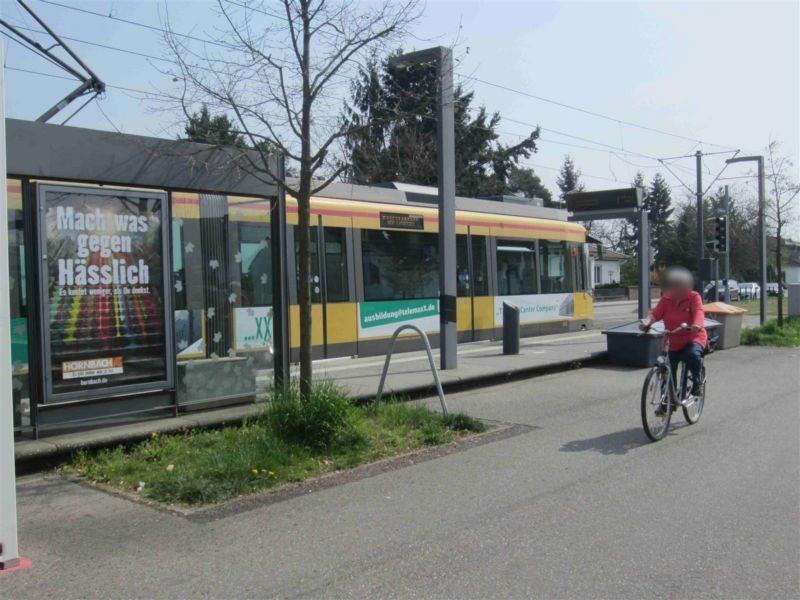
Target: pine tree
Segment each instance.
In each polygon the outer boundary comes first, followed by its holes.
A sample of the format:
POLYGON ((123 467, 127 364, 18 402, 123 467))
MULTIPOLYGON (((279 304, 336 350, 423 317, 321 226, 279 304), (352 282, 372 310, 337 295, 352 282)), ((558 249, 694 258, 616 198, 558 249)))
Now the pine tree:
POLYGON ((192 113, 185 127, 185 139, 191 141, 219 146, 235 146, 241 147, 245 146, 244 137, 234 130, 232 121, 224 114, 211 116, 206 104, 203 104, 199 113, 192 113))
POLYGON ((584 184, 580 182, 581 172, 575 166, 571 156, 567 155, 562 166, 556 181, 561 193, 561 198, 563 203, 565 194, 572 191, 584 191, 584 184))
MULTIPOLYGON (((391 68, 388 58, 382 62, 373 57, 362 69, 353 87, 351 99, 343 117, 350 131, 344 140, 345 154, 343 161, 349 166, 345 176, 351 183, 372 184, 396 181, 436 186, 437 182, 436 111, 436 67, 428 64, 411 65, 403 69, 391 68)), ((539 132, 538 128, 517 144, 509 146, 499 143, 496 130, 501 118, 499 113, 489 113, 485 107, 473 107, 474 95, 458 86, 454 89, 456 189, 459 194, 472 196, 497 195, 505 192, 511 169, 520 159, 529 157, 535 150, 539 132)))
POLYGON ((526 198, 533 198, 535 197, 543 199, 544 206, 550 207, 554 205, 551 191, 543 184, 541 180, 532 168, 512 165, 509 173, 506 191, 509 193, 521 195, 526 198))
POLYGON ((654 252, 654 258, 657 262, 664 260, 669 253, 670 248, 674 241, 674 228, 670 218, 673 212, 671 196, 671 190, 668 184, 660 173, 656 173, 651 182, 644 205, 648 211, 649 215, 651 234, 651 246, 654 252))

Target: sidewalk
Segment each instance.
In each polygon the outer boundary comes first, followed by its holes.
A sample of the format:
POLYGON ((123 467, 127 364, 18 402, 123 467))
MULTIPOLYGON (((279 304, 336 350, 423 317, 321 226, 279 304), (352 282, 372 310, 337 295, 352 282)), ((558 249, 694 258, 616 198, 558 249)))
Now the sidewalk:
MULTIPOLYGON (((458 369, 438 372, 445 393, 470 385, 479 386, 517 376, 528 376, 572 367, 575 363, 602 360, 606 354, 605 337, 598 331, 585 331, 521 339, 520 355, 506 356, 502 355, 502 342, 480 342, 458 345, 458 369)), ((257 403, 212 410, 184 413, 177 417, 170 417, 49 436, 38 440, 21 440, 15 444, 15 456, 18 464, 57 458, 80 449, 95 448, 143 440, 154 432, 165 433, 200 427, 211 427, 237 423, 261 410, 263 404, 257 403)), ((329 381, 345 388, 355 400, 371 399, 376 394, 385 358, 381 355, 361 358, 347 358, 318 361, 314 363, 314 378, 318 381, 329 381)), ((393 395, 424 395, 437 393, 425 351, 394 354, 384 388, 384 398, 393 395)), ((438 365, 438 350, 434 350, 434 357, 438 365)))

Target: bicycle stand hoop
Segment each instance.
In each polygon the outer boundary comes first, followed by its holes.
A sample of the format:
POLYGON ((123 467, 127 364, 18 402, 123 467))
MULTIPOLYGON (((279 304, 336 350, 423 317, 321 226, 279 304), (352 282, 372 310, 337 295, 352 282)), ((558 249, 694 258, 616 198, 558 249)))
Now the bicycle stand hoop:
POLYGON ((444 415, 448 414, 446 402, 437 369, 435 365, 431 348, 428 338, 425 332, 415 325, 409 324, 404 324, 397 328, 392 335, 388 349, 376 397, 376 404, 380 402, 387 374, 395 343, 399 334, 405 330, 412 330, 419 334, 424 344, 442 409, 444 415))

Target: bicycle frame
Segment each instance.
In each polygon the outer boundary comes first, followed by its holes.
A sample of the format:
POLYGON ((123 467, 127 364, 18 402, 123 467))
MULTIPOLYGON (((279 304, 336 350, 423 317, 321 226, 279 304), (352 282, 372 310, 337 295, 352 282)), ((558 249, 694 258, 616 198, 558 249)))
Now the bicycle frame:
POLYGON ((665 331, 661 345, 661 351, 656 362, 657 367, 666 373, 666 377, 669 395, 670 410, 675 410, 685 396, 688 377, 688 372, 685 365, 681 372, 681 380, 677 387, 675 381, 678 377, 673 377, 672 364, 669 358, 669 344, 670 336, 675 333, 688 329, 683 325, 673 330, 665 331))

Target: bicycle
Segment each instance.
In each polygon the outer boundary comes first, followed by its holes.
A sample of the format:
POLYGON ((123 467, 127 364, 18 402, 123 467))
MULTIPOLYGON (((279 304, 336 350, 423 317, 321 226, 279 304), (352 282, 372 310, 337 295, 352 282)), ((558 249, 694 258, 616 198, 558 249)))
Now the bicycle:
POLYGON ((661 351, 656 362, 647 375, 643 385, 641 401, 641 414, 644 431, 650 440, 659 441, 666 435, 673 414, 680 405, 685 419, 689 426, 698 422, 703 410, 706 393, 707 378, 704 363, 702 363, 700 373, 701 383, 700 388, 701 392, 698 396, 687 395, 687 391, 694 388, 693 376, 682 360, 678 364, 678 377, 674 380, 679 382, 677 388, 672 376, 672 369, 669 357, 669 340, 671 335, 685 330, 689 327, 685 323, 673 330, 664 331, 661 351))

